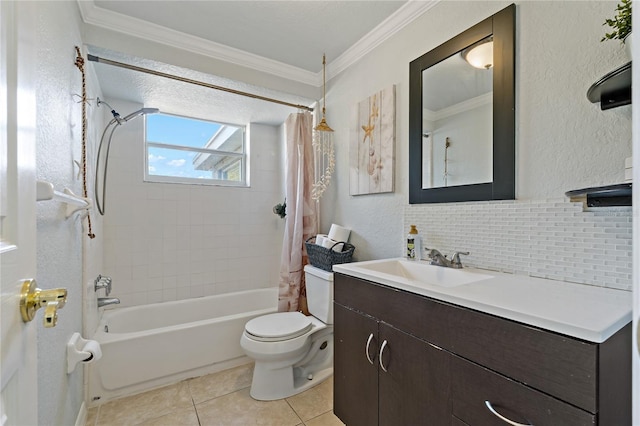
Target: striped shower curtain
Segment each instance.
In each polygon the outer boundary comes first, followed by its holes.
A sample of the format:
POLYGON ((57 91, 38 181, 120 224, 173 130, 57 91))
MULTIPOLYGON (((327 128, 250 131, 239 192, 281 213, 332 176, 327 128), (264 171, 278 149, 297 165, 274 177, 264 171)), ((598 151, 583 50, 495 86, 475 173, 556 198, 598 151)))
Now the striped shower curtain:
POLYGON ((314 162, 312 142, 312 115, 308 112, 300 112, 289 115, 285 123, 286 147, 286 167, 285 171, 286 201, 286 222, 282 250, 280 272, 278 310, 282 312, 291 311, 301 311, 307 315, 305 284, 303 267, 308 261, 304 242, 316 233, 316 219, 315 202, 311 197, 311 189, 314 179, 314 162))

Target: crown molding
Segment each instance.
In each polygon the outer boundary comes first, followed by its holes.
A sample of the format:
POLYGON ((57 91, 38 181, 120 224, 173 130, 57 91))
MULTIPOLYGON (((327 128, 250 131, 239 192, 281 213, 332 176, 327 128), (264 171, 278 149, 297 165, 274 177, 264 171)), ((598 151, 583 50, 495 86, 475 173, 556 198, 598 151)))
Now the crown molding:
MULTIPOLYGON (((263 72, 287 79, 316 87, 322 87, 322 71, 316 73, 198 37, 174 30, 136 18, 131 17, 95 6, 94 0, 76 0, 84 23, 159 43, 263 72)), ((327 80, 336 76, 432 7, 441 0, 410 0, 367 34, 341 55, 327 65, 327 80)))
POLYGON ((321 86, 321 73, 315 73, 277 61, 181 32, 142 20, 97 7, 92 0, 77 0, 82 18, 85 23, 121 33, 185 50, 191 52, 271 74, 284 78, 317 87, 321 86))
POLYGON ((368 33, 336 59, 327 65, 327 78, 331 79, 359 60, 368 53, 441 1, 442 0, 409 0, 395 12, 368 33))
POLYGON ((423 120, 436 121, 477 108, 484 105, 491 104, 493 100, 493 92, 489 92, 482 95, 463 101, 459 103, 435 112, 426 108, 423 109, 423 120))

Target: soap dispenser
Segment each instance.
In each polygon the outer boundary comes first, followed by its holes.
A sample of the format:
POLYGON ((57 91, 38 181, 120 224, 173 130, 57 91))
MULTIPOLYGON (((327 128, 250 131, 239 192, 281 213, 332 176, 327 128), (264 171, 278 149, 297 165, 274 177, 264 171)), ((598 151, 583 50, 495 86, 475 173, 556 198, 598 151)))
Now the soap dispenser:
POLYGON ((410 225, 410 230, 407 237, 407 258, 411 260, 420 260, 421 246, 421 237, 415 225, 410 225))

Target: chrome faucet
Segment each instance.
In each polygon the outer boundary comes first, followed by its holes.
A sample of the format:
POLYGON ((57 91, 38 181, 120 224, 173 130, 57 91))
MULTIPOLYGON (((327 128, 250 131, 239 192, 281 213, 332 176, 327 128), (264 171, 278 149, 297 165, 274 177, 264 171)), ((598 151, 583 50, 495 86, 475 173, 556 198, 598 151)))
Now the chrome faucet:
POLYGON ((424 248, 427 252, 427 256, 430 260, 431 265, 461 269, 463 268, 463 266, 460 259, 460 255, 469 255, 469 252, 455 252, 449 260, 445 255, 442 255, 438 250, 434 249, 424 248))
POLYGON ((120 303, 120 300, 117 298, 99 298, 101 297, 97 298, 97 302, 98 308, 106 306, 120 303))
POLYGON ((105 290, 105 296, 109 296, 110 293, 112 288, 112 280, 110 277, 106 276, 98 275, 98 276, 94 281, 94 289, 96 292, 100 289, 104 288, 105 290))

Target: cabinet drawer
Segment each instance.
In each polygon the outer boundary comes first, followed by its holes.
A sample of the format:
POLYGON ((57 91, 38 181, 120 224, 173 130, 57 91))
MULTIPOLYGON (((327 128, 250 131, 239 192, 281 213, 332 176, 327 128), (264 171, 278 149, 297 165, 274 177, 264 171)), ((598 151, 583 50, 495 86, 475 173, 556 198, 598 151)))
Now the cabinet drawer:
POLYGON ((598 345, 586 342, 471 310, 454 307, 456 314, 449 317, 451 340, 450 350, 463 357, 548 394, 595 414, 597 410, 598 345))
POLYGON ((555 426, 596 425, 596 416, 573 406, 568 404, 458 357, 453 356, 451 361, 452 371, 452 414, 463 422, 477 426, 490 425, 503 426, 505 422, 492 413, 484 401, 488 401, 499 414, 517 423, 528 424, 539 426, 551 425, 555 426))
POLYGON ((337 273, 334 276, 334 302, 366 314, 395 327, 409 334, 444 348, 448 346, 449 335, 447 321, 451 306, 445 303, 404 291, 337 273))

